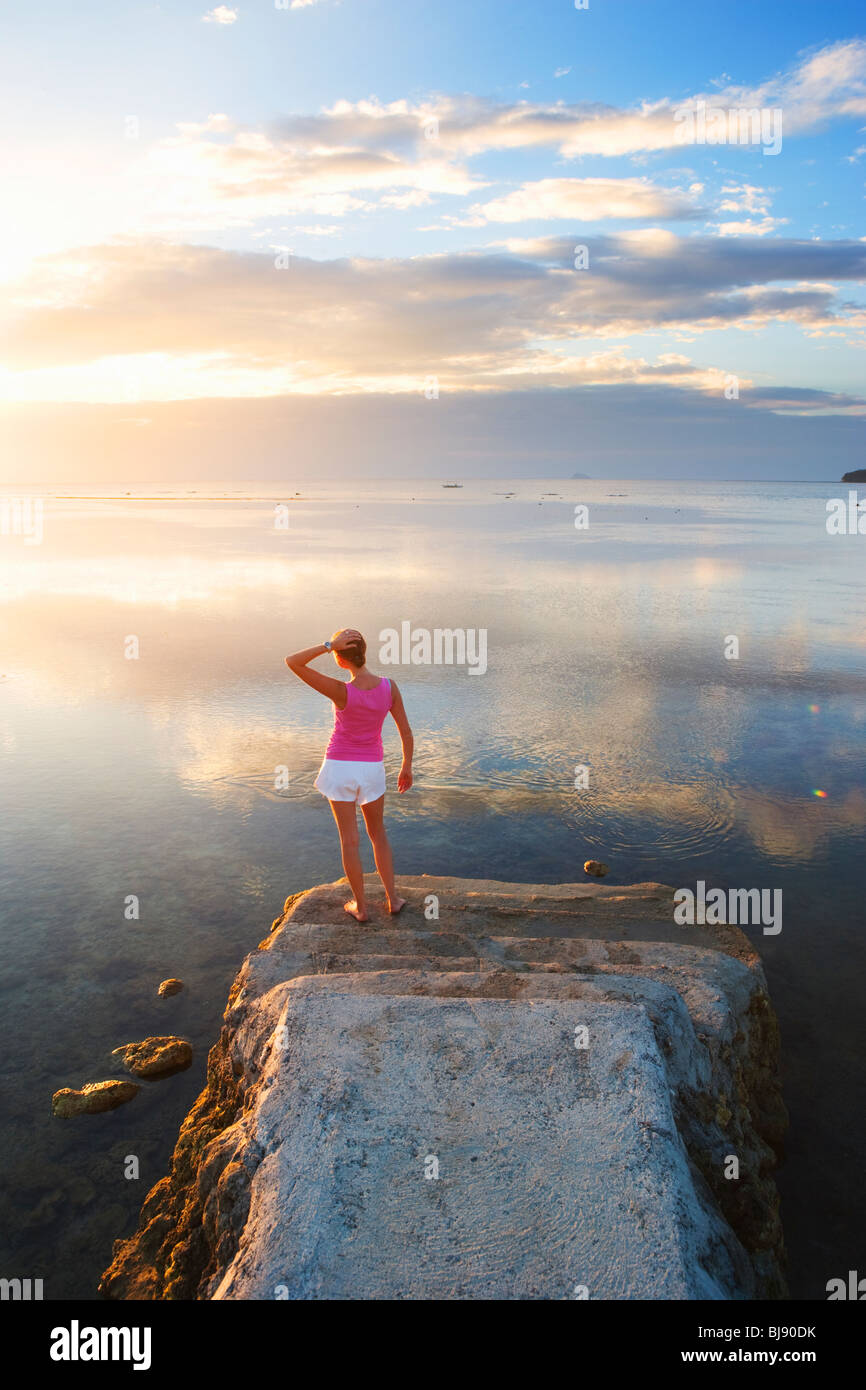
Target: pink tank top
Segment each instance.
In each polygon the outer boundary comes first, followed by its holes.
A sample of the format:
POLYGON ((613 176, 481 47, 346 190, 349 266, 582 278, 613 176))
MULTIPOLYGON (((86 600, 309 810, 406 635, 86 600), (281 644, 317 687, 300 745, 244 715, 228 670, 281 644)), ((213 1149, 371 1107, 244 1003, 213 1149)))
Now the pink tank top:
POLYGON ((347 704, 341 711, 335 704, 334 715, 334 729, 325 754, 328 759, 343 761, 380 762, 384 758, 381 729, 392 703, 392 693, 389 679, 381 677, 377 686, 363 691, 351 682, 346 682, 347 704))

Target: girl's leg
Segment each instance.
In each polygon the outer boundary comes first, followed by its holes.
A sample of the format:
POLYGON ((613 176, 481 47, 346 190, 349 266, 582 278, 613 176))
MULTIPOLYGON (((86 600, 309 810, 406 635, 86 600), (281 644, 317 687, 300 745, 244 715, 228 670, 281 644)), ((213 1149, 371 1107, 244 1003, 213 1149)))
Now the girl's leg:
POLYGON ((376 867, 385 890, 389 911, 395 915, 405 904, 405 899, 398 896, 395 889, 392 853, 384 825, 384 793, 380 798, 361 806, 367 832, 373 848, 376 867))
POLYGON ((367 920, 364 890, 364 879, 359 850, 359 837, 357 819, 356 803, 347 801, 329 801, 339 831, 343 866, 355 898, 345 905, 345 910, 360 922, 367 920))

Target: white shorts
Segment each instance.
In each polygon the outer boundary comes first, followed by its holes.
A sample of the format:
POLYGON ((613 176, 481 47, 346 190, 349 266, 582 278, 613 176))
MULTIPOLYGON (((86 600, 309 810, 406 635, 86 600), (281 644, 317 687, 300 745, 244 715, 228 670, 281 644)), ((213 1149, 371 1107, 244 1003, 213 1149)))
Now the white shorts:
POLYGON ((313 785, 329 800, 355 802, 360 805, 376 800, 386 792, 385 762, 348 761, 332 759, 325 757, 313 785))

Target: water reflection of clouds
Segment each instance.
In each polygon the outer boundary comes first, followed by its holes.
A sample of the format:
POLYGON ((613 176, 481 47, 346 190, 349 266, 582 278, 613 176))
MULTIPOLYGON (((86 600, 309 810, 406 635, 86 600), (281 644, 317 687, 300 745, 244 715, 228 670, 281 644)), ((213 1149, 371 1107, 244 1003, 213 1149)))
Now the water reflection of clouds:
POLYGON ((866 796, 860 788, 853 788, 832 804, 815 802, 805 795, 797 799, 762 793, 752 788, 740 787, 737 794, 738 817, 755 847, 769 857, 779 860, 808 861, 822 843, 841 831, 853 831, 860 835, 866 816, 866 796))
MULTIPOLYGON (((392 793, 399 753, 395 730, 385 726, 386 759, 392 778, 391 815, 437 821, 491 817, 550 818, 574 830, 578 843, 604 846, 610 854, 658 853, 710 856, 742 837, 776 861, 807 860, 831 834, 858 828, 866 809, 862 793, 854 791, 820 807, 805 798, 760 790, 728 775, 757 711, 744 701, 733 707, 720 704, 718 691, 700 693, 695 726, 710 718, 714 742, 703 755, 686 733, 682 748, 669 738, 664 701, 653 690, 628 688, 617 695, 615 719, 607 703, 587 704, 580 711, 580 744, 563 730, 554 699, 543 705, 510 703, 511 717, 485 733, 485 714, 463 727, 442 724, 428 709, 415 721, 419 747, 414 794, 403 800, 392 793), (573 788, 574 763, 584 755, 591 765, 590 787, 582 792, 573 788)), ((296 722, 259 715, 258 723, 201 706, 172 717, 170 736, 171 756, 178 779, 219 806, 248 810, 256 796, 276 802, 317 804, 320 798, 311 784, 324 750, 330 720, 316 718, 317 704, 295 709, 296 722), (285 790, 274 789, 275 768, 286 765, 290 783, 285 790)), ((494 686, 491 697, 505 699, 494 686)))
MULTIPOLYGON (((471 739, 453 730, 423 749, 411 798, 397 798, 393 784, 399 757, 395 738, 386 736, 386 760, 391 776, 390 815, 427 820, 548 817, 573 829, 580 843, 603 844, 610 854, 631 855, 638 846, 645 853, 712 856, 739 837, 749 839, 758 851, 778 861, 807 861, 832 834, 859 830, 866 815, 866 796, 856 788, 833 802, 818 804, 807 798, 768 793, 703 772, 677 768, 668 773, 644 764, 640 753, 632 749, 628 766, 623 766, 623 750, 594 744, 591 787, 583 792, 573 789, 571 768, 561 756, 554 767, 542 757, 525 767, 515 759, 501 763, 487 749, 481 757, 471 739)), ((312 783, 323 752, 325 730, 307 727, 286 733, 281 727, 249 728, 199 709, 172 723, 171 756, 177 780, 223 809, 233 807, 245 813, 259 796, 274 802, 320 804, 312 783), (274 785, 275 768, 285 765, 289 771, 289 787, 278 791, 274 785)), ((723 768, 731 756, 730 751, 713 749, 723 768)), ((549 734, 544 746, 551 752, 554 746, 549 734)))
POLYGON ((749 574, 754 554, 733 557, 698 553, 670 554, 683 541, 668 527, 658 527, 658 538, 668 553, 644 554, 620 523, 599 523, 596 536, 610 551, 582 544, 589 537, 575 533, 568 510, 555 525, 532 523, 502 527, 500 518, 488 513, 479 520, 477 508, 460 509, 394 507, 384 516, 380 507, 326 504, 292 507, 288 532, 275 532, 271 508, 145 507, 137 517, 114 503, 107 514, 59 515, 43 547, 31 548, 26 555, 7 546, 0 551, 4 579, 29 591, 40 585, 53 592, 124 594, 131 588, 127 567, 147 564, 147 577, 137 576, 136 597, 147 591, 159 602, 163 594, 199 599, 234 587, 273 589, 297 575, 322 580, 319 556, 328 554, 327 581, 351 584, 363 554, 365 571, 382 577, 409 570, 435 589, 450 585, 454 575, 444 572, 452 559, 475 572, 482 561, 502 578, 503 553, 513 549, 532 564, 536 583, 558 578, 613 590, 646 585, 651 578, 654 589, 707 588, 730 584, 749 574))
MULTIPOLYGON (((269 504, 155 505, 136 515, 123 503, 77 506, 40 549, 0 546, 6 666, 25 675, 26 700, 48 708, 104 697, 143 711, 177 779, 222 804, 273 793, 273 768, 286 762, 294 770, 286 800, 319 799, 310 785, 330 728, 330 706, 285 673, 283 655, 348 621, 367 631, 375 670, 377 632, 408 619, 415 626, 488 627, 491 665, 483 680, 454 668, 386 667, 404 690, 418 740, 418 803, 393 799, 396 815, 469 815, 554 816, 578 830, 602 826, 610 844, 625 847, 644 836, 684 852, 724 844, 736 831, 776 858, 808 856, 831 830, 852 828, 859 804, 849 792, 803 807, 795 797, 745 784, 784 778, 785 741, 797 727, 784 700, 793 693, 823 704, 818 730, 835 729, 835 746, 851 748, 838 729, 840 714, 856 723, 866 717, 866 673, 845 666, 866 640, 858 614, 850 553, 827 546, 816 565, 777 563, 793 544, 788 532, 772 563, 747 541, 707 553, 692 526, 672 537, 668 553, 625 513, 616 543, 583 547, 565 509, 499 506, 328 499, 291 508, 290 532, 275 534, 269 504), (581 801, 572 784, 577 762, 590 763, 593 783, 581 801), (131 630, 142 640, 142 660, 124 661, 121 640, 131 630), (740 661, 724 661, 723 641, 730 631, 742 638, 740 661), (763 770, 743 766, 745 745, 763 770)), ((738 515, 720 499, 714 522, 738 515)), ((605 520, 596 537, 611 542, 615 528, 605 520)), ((754 519, 754 500, 739 511, 747 527, 754 519)), ((393 730, 388 758, 398 757, 393 730)))
POLYGON ((144 570, 140 557, 126 554, 95 559, 51 559, 25 569, 0 566, 0 583, 6 604, 33 595, 52 595, 110 600, 120 605, 174 607, 180 604, 224 600, 243 590, 277 591, 286 586, 313 580, 316 568, 313 564, 266 556, 201 560, 185 555, 167 555, 156 560, 144 570))

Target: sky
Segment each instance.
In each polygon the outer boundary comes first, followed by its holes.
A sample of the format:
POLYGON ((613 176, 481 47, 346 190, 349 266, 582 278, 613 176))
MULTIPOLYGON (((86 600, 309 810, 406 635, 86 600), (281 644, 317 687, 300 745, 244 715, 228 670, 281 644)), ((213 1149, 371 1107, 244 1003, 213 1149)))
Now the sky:
POLYGON ((866 225, 866 22, 855 3, 743 3, 708 8, 667 0, 398 0, 240 0, 237 5, 80 0, 72 6, 1 6, 0 143, 6 211, 0 231, 0 484, 111 484, 322 476, 549 476, 833 479, 866 463, 866 225))

